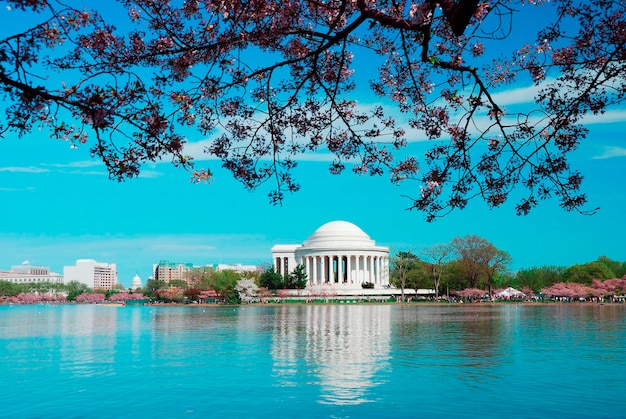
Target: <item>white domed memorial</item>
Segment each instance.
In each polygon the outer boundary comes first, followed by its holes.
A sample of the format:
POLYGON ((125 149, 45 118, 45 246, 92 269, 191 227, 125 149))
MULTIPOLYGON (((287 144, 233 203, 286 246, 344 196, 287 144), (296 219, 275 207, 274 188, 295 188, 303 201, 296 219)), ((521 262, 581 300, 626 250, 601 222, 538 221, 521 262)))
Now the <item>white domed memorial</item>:
POLYGON ((389 249, 383 246, 379 246, 362 230, 357 226, 347 221, 332 221, 321 226, 306 240, 300 245, 275 245, 272 249, 273 262, 276 271, 282 275, 291 273, 298 264, 304 265, 308 280, 307 288, 330 285, 346 289, 362 289, 362 283, 373 283, 375 288, 385 288, 389 286, 389 249))

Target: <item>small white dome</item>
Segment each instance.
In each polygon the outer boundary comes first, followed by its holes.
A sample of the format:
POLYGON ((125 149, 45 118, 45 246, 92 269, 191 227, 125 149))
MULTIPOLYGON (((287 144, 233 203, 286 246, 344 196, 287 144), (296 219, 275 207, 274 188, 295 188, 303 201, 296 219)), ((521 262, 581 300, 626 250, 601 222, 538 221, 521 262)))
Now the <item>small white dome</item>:
POLYGON ((364 232, 357 226, 349 222, 343 221, 333 221, 320 226, 303 244, 303 248, 352 248, 375 247, 375 242, 364 232))
POLYGON ((133 278, 131 286, 131 289, 136 290, 142 288, 142 283, 140 278, 138 274, 136 274, 133 278))

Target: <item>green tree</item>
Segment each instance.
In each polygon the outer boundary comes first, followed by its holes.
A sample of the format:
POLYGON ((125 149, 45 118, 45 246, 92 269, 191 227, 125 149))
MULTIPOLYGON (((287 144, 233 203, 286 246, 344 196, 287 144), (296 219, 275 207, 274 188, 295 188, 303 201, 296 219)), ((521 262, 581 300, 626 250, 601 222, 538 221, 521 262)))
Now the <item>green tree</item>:
POLYGON ((299 263, 294 269, 288 276, 285 285, 286 288, 291 289, 302 289, 306 288, 307 284, 308 277, 305 271, 305 266, 299 263))
POLYGON ((612 260, 605 256, 600 256, 597 261, 607 266, 614 274, 616 278, 623 278, 626 274, 626 262, 620 262, 612 260))
POLYGON ((109 300, 111 296, 120 292, 118 289, 112 288, 113 289, 105 290, 103 291, 106 300, 109 300))
POLYGON ((505 272, 508 266, 512 261, 512 259, 508 253, 504 251, 496 249, 495 253, 491 253, 491 257, 488 259, 486 269, 487 284, 490 298, 492 297, 492 289, 494 282, 494 277, 505 272))
POLYGON ((71 281, 66 284, 67 300, 69 301, 73 301, 80 295, 84 293, 91 293, 94 291, 85 284, 78 281, 71 281))
POLYGON ((405 297, 404 292, 406 286, 409 272, 416 267, 419 259, 417 257, 412 251, 397 251, 391 256, 390 263, 391 266, 390 273, 392 280, 401 290, 401 297, 403 301, 405 297))
POLYGON ((405 287, 415 289, 428 289, 432 288, 432 275, 431 277, 432 268, 430 264, 422 261, 418 258, 417 262, 406 274, 406 282, 405 287))
POLYGON ((176 280, 174 280, 170 281, 169 286, 171 287, 175 287, 182 290, 186 290, 189 286, 187 282, 188 281, 178 279, 176 280))
POLYGON ((221 271, 217 271, 211 274, 211 280, 212 280, 214 289, 230 304, 237 304, 241 302, 238 294, 236 291, 236 287, 238 282, 241 278, 239 274, 232 270, 223 270, 221 271))
POLYGON ((475 235, 467 235, 463 237, 456 237, 452 240, 451 244, 457 254, 459 263, 462 270, 468 281, 471 288, 476 288, 481 280, 486 278, 488 274, 490 263, 496 255, 498 251, 490 242, 483 238, 475 235))
POLYGON ((567 268, 564 273, 564 276, 567 282, 575 282, 590 285, 593 279, 597 279, 602 280, 615 278, 615 275, 607 265, 601 262, 596 261, 582 264, 573 265, 567 268))
POLYGON ((54 292, 55 289, 58 289, 59 285, 48 282, 32 282, 24 285, 25 290, 30 293, 37 293, 41 294, 45 293, 54 292))
POLYGON ((269 289, 274 290, 278 289, 283 288, 284 284, 284 279, 280 274, 276 272, 274 267, 270 266, 261 274, 260 279, 260 286, 269 289))
POLYGON ((453 247, 449 244, 443 244, 439 243, 425 248, 422 253, 431 263, 431 269, 436 298, 439 298, 439 289, 442 276, 446 265, 445 263, 453 256, 454 252, 453 247))
POLYGON ((4 280, 0 280, 0 296, 15 296, 22 292, 22 287, 19 286, 19 284, 16 284, 9 281, 4 280))
POLYGON ((143 289, 143 294, 149 297, 154 297, 158 291, 168 289, 168 285, 165 281, 161 280, 153 279, 149 279, 143 289))
POLYGON ((501 272, 496 275, 493 280, 494 287, 498 288, 502 288, 511 287, 517 288, 516 279, 516 273, 508 271, 504 271, 506 272, 501 272))
POLYGON ((517 273, 514 280, 515 281, 514 286, 518 289, 526 287, 532 289, 535 293, 539 293, 541 289, 549 287, 557 283, 565 282, 564 273, 566 268, 557 266, 545 266, 541 267, 535 267, 523 269, 520 269, 517 273))
POLYGON ((470 286, 464 267, 461 263, 460 259, 455 259, 446 263, 443 272, 441 283, 442 288, 444 287, 448 290, 460 290, 471 287, 470 286))
POLYGON ((210 277, 215 271, 214 267, 208 266, 202 267, 195 267, 188 271, 184 274, 187 282, 198 289, 203 290, 214 289, 210 277))

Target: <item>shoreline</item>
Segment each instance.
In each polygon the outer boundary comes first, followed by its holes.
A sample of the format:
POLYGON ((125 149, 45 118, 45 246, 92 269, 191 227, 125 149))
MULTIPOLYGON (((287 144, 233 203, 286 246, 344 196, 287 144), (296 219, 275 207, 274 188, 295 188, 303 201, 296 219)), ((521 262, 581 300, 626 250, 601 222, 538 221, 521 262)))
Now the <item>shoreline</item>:
MULTIPOLYGON (((156 303, 140 305, 131 305, 131 307, 210 307, 218 308, 223 307, 277 306, 306 306, 341 305, 345 306, 366 305, 385 305, 408 306, 448 306, 465 307, 510 305, 515 306, 570 306, 574 305, 585 306, 626 306, 626 302, 603 302, 581 301, 572 301, 568 302, 562 301, 537 302, 519 301, 473 302, 436 302, 420 301, 404 302, 382 301, 341 301, 340 300, 323 302, 324 301, 307 302, 303 301, 292 301, 288 302, 282 301, 275 301, 233 304, 219 303, 156 303)), ((127 304, 109 303, 77 303, 73 302, 57 303, 16 303, 0 302, 0 307, 5 306, 59 306, 76 305, 111 307, 127 307, 127 304)))

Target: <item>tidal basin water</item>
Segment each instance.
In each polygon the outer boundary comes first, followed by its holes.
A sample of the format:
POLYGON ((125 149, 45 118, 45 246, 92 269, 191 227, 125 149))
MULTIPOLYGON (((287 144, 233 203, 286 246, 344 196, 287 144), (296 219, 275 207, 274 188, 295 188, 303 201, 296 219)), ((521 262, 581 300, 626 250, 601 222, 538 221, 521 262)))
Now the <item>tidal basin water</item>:
POLYGON ((571 304, 533 305, 375 305, 339 304, 329 305, 210 307, 117 307, 93 305, 29 306, 0 306, 0 416, 17 418, 198 417, 321 417, 336 418, 399 417, 420 418, 441 417, 626 418, 626 305, 571 304))

